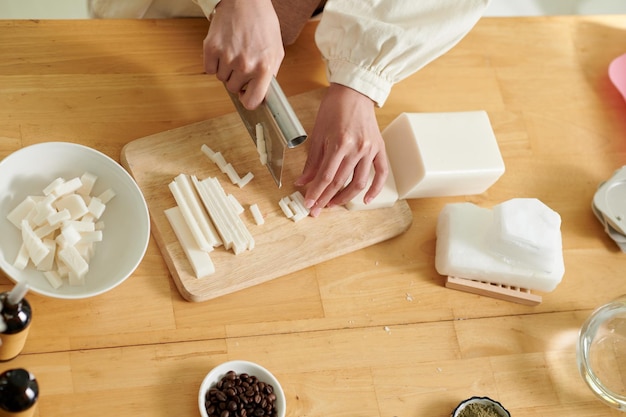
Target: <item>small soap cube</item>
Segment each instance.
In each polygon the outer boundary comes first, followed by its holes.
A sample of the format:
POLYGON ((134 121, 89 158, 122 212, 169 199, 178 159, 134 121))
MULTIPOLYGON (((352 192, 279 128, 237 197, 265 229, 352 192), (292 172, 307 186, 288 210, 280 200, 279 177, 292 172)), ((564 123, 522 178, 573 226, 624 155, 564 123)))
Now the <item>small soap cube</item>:
POLYGON ((99 198, 95 197, 93 197, 90 201, 89 205, 88 206, 88 213, 92 214, 96 219, 100 218, 104 212, 106 208, 106 206, 99 198))
POLYGON ((53 269, 56 252, 56 244, 54 240, 50 239, 43 239, 43 243, 49 250, 48 254, 36 265, 36 268, 41 271, 49 271, 53 269))
POLYGON ((40 226, 46 223, 48 216, 52 214, 56 213, 56 211, 52 206, 50 201, 54 198, 47 198, 38 202, 34 210, 35 214, 32 220, 35 225, 40 226))
POLYGON ((27 197, 17 206, 8 214, 7 219, 14 225, 20 229, 22 220, 27 218, 30 212, 36 209, 36 202, 34 198, 29 196, 27 197))
POLYGON ((81 234, 74 227, 70 225, 71 226, 63 227, 61 230, 61 234, 65 240, 65 244, 68 245, 72 246, 79 242, 81 239, 81 234))
POLYGON ((368 181, 367 186, 360 192, 349 202, 346 204, 346 208, 350 210, 367 210, 391 207, 395 204, 398 199, 398 194, 392 169, 389 170, 389 174, 382 190, 370 203, 365 204, 363 200, 365 195, 374 179, 375 171, 372 167, 368 181))
POLYGON ((56 289, 60 288, 63 284, 62 278, 60 276, 56 271, 44 271, 44 275, 48 281, 51 286, 55 289, 56 289))
POLYGON ((67 265, 70 270, 70 272, 75 274, 78 279, 85 276, 89 269, 89 265, 87 263, 80 255, 77 249, 73 246, 68 246, 58 251, 59 258, 67 265))
POLYGON ((103 204, 107 204, 110 200, 114 198, 116 194, 115 193, 112 189, 108 189, 104 191, 104 192, 97 196, 97 197, 103 204))
POLYGON ((29 255, 28 250, 25 244, 22 244, 15 260, 13 266, 19 270, 23 270, 28 265, 29 259, 29 255))
POLYGON ((68 274, 68 282, 70 286, 84 286, 85 284, 85 277, 86 276, 77 274, 70 270, 68 274))
POLYGON ((382 132, 391 166, 395 178, 399 199, 468 195, 481 194, 498 180, 505 170, 504 164, 487 114, 484 110, 463 112, 431 113, 402 113, 382 132))
POLYGON ((58 185, 53 189, 53 193, 58 197, 64 196, 75 192, 76 191, 81 188, 82 184, 81 179, 77 177, 67 181, 63 182, 58 185))
POLYGON ((81 187, 76 190, 77 193, 83 196, 87 196, 91 195, 92 190, 97 180, 97 176, 89 172, 86 172, 80 177, 81 187))
POLYGON ((70 213, 70 219, 77 219, 81 217, 88 212, 87 207, 83 199, 80 195, 76 194, 69 194, 59 199, 55 204, 57 210, 60 211, 67 209, 70 213))

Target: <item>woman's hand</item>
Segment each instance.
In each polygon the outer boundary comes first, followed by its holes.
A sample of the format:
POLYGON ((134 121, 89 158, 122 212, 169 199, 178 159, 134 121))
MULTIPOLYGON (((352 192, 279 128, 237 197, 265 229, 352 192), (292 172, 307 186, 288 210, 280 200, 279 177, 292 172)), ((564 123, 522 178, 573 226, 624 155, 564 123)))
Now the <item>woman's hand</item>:
POLYGON ((284 51, 278 19, 270 0, 222 0, 216 8, 206 37, 203 44, 205 71, 209 74, 215 74, 220 81, 224 82, 228 90, 239 95, 242 104, 248 109, 255 109, 265 98, 272 76, 276 75, 284 57, 284 51))
POLYGON ((373 101, 354 90, 338 84, 331 84, 320 106, 313 131, 310 138, 311 144, 308 157, 301 177, 295 181, 298 186, 308 185, 305 195, 305 205, 310 208, 312 217, 318 216, 322 208, 335 205, 342 205, 348 202, 367 186, 372 165, 375 171, 374 178, 364 197, 366 204, 379 194, 385 183, 389 171, 384 143, 376 120, 373 101))

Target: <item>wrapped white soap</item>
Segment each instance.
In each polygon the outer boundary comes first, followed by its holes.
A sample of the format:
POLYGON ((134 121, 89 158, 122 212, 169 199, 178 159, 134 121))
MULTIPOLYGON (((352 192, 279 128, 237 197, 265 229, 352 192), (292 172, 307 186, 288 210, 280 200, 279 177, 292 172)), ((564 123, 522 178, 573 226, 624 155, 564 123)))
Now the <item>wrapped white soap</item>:
POLYGON ((554 290, 564 276, 564 268, 560 228, 561 220, 559 215, 537 199, 525 199, 521 198, 507 201, 497 206, 492 210, 469 203, 448 204, 442 209, 438 220, 435 265, 438 272, 442 275, 547 292, 554 290))
POLYGON ((524 266, 542 271, 549 272, 554 269, 553 260, 558 259, 562 251, 560 230, 561 220, 559 214, 549 208, 536 198, 517 198, 501 203, 493 208, 493 222, 492 229, 488 235, 490 248, 497 254, 501 256, 506 260, 524 266))
POLYGON ((422 113, 402 113, 382 131, 390 164, 394 174, 399 199, 468 195, 481 194, 497 181, 506 170, 487 113, 483 110, 462 112, 422 113))

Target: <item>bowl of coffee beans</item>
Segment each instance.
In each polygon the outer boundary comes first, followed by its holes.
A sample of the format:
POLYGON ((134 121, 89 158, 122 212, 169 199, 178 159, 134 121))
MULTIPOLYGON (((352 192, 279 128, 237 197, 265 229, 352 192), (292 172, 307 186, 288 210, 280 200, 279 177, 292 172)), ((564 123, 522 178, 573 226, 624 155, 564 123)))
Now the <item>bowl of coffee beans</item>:
POLYGON ((274 375, 262 366, 252 362, 237 360, 221 363, 209 372, 204 379, 200 387, 198 401, 199 410, 202 417, 284 417, 286 413, 286 402, 283 390, 279 382, 274 375))

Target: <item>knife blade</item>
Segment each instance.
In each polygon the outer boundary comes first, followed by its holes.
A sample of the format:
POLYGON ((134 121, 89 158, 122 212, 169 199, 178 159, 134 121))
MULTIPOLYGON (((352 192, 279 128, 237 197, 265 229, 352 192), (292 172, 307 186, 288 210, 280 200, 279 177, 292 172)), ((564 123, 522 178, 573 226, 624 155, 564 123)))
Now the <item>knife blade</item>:
POLYGON ((235 107, 256 147, 257 138, 256 129, 258 124, 262 125, 267 159, 266 166, 279 189, 282 185, 282 172, 284 164, 285 152, 287 148, 294 148, 305 142, 307 135, 303 127, 276 79, 272 77, 266 97, 262 103, 255 110, 248 110, 241 103, 237 94, 227 91, 235 107))

